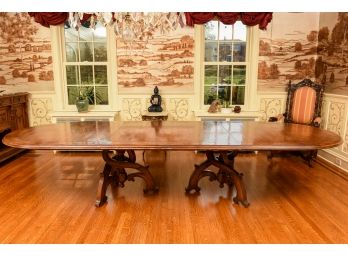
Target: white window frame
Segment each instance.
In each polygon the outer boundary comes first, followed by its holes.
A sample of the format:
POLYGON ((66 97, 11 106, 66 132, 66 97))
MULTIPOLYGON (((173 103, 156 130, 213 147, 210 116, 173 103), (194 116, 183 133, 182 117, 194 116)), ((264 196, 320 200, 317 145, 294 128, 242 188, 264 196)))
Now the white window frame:
MULTIPOLYGON (((257 99, 257 77, 258 65, 259 43, 259 30, 258 26, 248 26, 246 53, 246 60, 245 62, 247 71, 246 72, 245 94, 245 98, 244 105, 241 106, 243 111, 258 111, 257 99)), ((195 72, 194 76, 195 104, 195 111, 206 111, 209 107, 209 105, 204 105, 204 54, 205 48, 204 25, 195 25, 195 72)))
MULTIPOLYGON (((68 99, 66 83, 65 66, 64 64, 65 54, 64 25, 58 26, 51 26, 52 50, 53 67, 54 71, 54 76, 55 98, 53 99, 54 111, 77 111, 76 106, 68 104, 68 99)), ((107 63, 108 95, 108 105, 92 105, 89 110, 90 112, 107 111, 116 111, 118 108, 118 103, 117 98, 118 94, 117 87, 116 56, 116 43, 115 35, 109 25, 106 27, 107 31, 107 54, 108 58, 107 63)))

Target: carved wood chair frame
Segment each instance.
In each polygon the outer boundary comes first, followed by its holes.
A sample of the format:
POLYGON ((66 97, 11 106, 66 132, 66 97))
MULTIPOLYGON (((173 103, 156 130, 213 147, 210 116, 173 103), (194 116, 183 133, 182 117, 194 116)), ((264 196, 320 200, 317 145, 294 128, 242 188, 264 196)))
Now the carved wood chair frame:
POLYGON ((313 126, 317 126, 319 125, 315 124, 315 120, 317 117, 321 117, 321 111, 323 96, 323 94, 325 86, 314 82, 309 79, 305 79, 300 82, 296 84, 291 84, 291 81, 289 81, 288 88, 288 92, 287 96, 286 107, 284 115, 284 122, 289 123, 295 123, 292 119, 292 109, 294 97, 296 90, 300 88, 308 86, 309 87, 315 90, 316 94, 315 108, 314 111, 313 117, 311 122, 309 125, 313 126))
MULTIPOLYGON (((305 79, 300 82, 292 85, 290 80, 288 86, 288 91, 286 104, 285 113, 283 114, 285 123, 295 123, 292 118, 292 109, 294 100, 295 92, 300 88, 307 86, 315 90, 316 94, 316 98, 314 111, 313 116, 311 121, 308 125, 316 127, 320 127, 320 120, 318 123, 316 120, 317 118, 321 118, 321 110, 324 90, 325 86, 314 82, 309 79, 305 79)), ((317 150, 309 150, 307 151, 299 151, 289 152, 289 153, 301 156, 307 162, 310 167, 312 167, 312 161, 316 158, 317 150)), ((283 155, 287 152, 279 151, 270 151, 268 154, 268 160, 272 159, 273 156, 278 155, 283 155)))

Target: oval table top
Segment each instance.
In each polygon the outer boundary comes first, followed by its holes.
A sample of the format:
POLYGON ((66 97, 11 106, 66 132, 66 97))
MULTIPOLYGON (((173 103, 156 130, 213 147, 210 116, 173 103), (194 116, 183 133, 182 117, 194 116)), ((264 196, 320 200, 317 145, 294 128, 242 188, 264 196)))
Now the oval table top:
POLYGON ((341 137, 332 132, 307 125, 249 121, 116 121, 112 122, 106 121, 86 121, 82 122, 63 123, 38 126, 14 131, 6 135, 3 140, 4 144, 15 148, 38 149, 69 150, 91 150, 124 149, 140 150, 153 149, 176 150, 301 150, 311 150, 336 147, 342 143, 341 137))

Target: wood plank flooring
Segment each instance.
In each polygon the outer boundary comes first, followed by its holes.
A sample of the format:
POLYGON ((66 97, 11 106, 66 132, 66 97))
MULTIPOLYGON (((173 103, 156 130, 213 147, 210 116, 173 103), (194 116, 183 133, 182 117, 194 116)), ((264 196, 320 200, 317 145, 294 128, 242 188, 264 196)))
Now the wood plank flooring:
MULTIPOLYGON (((226 188, 221 189, 216 182, 209 182, 207 177, 200 182, 201 194, 185 195, 185 189, 194 164, 204 160, 204 155, 191 152, 171 152, 147 151, 145 156, 151 171, 160 187, 159 194, 143 196, 143 181, 127 182, 125 188, 108 188, 109 202, 100 208, 94 208, 99 172, 104 168, 100 153, 81 152, 77 153, 44 151, 32 151, 21 155, 17 158, 0 166, 0 243, 348 243, 348 181, 317 163, 311 169, 299 158, 276 158, 269 162, 264 154, 247 154, 236 157, 236 169, 243 172, 249 200, 251 204, 248 209, 232 203, 232 195, 236 193, 226 188)), ((142 152, 137 152, 137 158, 142 164, 142 152)))

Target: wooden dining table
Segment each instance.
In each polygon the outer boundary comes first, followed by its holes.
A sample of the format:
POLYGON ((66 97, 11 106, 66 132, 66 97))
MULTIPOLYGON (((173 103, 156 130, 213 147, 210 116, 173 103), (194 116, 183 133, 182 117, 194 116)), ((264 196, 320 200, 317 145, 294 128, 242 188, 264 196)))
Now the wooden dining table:
POLYGON ((248 121, 156 121, 91 121, 62 123, 38 126, 11 132, 4 137, 3 143, 9 146, 17 148, 52 150, 101 150, 102 156, 105 163, 99 183, 97 195, 96 206, 100 206, 107 201, 106 189, 111 184, 121 187, 128 181, 132 181, 136 178, 142 178, 145 183, 144 193, 157 192, 158 188, 147 164, 142 165, 136 162, 135 150, 144 150, 201 151, 205 152, 206 158, 202 163, 195 165, 185 192, 200 191, 199 182, 203 177, 209 177, 210 181, 218 181, 222 188, 225 184, 237 190, 233 201, 247 207, 249 204, 242 174, 234 168, 234 161, 237 154, 246 151, 256 151, 279 150, 283 151, 308 150, 315 150, 336 147, 342 143, 341 137, 334 133, 326 130, 310 126, 297 124, 275 123, 248 121), (207 169, 212 166, 219 170, 215 172, 207 169))

